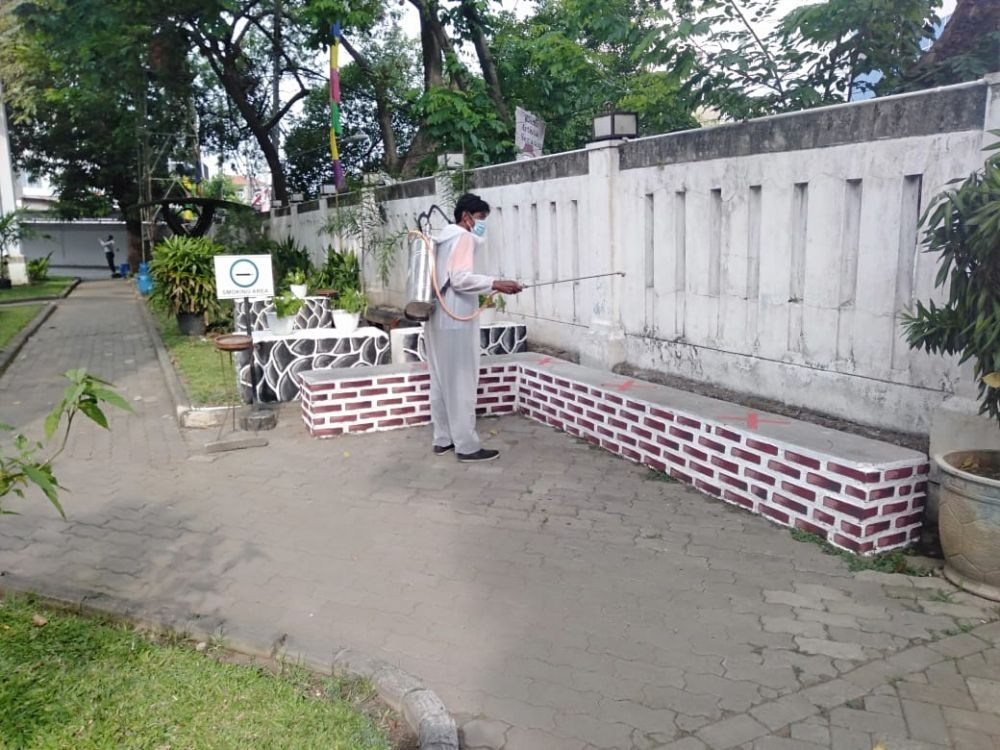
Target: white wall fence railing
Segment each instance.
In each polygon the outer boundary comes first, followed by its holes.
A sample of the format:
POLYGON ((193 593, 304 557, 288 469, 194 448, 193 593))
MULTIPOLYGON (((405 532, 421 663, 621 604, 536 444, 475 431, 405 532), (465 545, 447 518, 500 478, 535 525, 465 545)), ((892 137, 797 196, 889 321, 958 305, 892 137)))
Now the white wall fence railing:
MULTIPOLYGON (((623 362, 883 428, 926 434, 931 412, 949 395, 972 396, 976 390, 967 371, 946 360, 907 349, 899 317, 916 300, 934 296, 935 258, 919 252, 918 221, 927 204, 951 181, 980 167, 1000 121, 1000 77, 964 85, 620 143, 592 144, 585 150, 469 171, 464 184, 492 205, 487 244, 477 261, 479 270, 528 282, 622 270, 626 277, 533 289, 508 301, 509 318, 527 322, 531 340, 577 352, 585 364, 608 367, 623 362)), ((416 216, 450 194, 438 177, 379 188, 373 192, 391 231, 414 227, 416 216)), ((338 241, 318 231, 337 206, 333 198, 272 211, 269 233, 277 239, 293 236, 321 260, 325 247, 338 241)), ((405 302, 405 248, 401 247, 389 284, 383 286, 365 266, 375 300, 400 306, 405 302)), ((342 195, 341 206, 359 198, 342 195)))

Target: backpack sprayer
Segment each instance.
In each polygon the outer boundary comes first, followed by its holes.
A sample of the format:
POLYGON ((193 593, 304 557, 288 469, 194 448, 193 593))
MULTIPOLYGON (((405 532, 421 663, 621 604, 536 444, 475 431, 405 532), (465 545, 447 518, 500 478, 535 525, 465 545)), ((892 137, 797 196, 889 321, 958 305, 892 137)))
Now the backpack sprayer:
MULTIPOLYGON (((471 320, 478 316, 486 306, 480 308, 469 316, 460 316, 451 311, 444 301, 444 294, 450 285, 450 281, 439 287, 437 280, 435 242, 427 235, 432 214, 436 211, 448 220, 447 215, 435 204, 426 212, 420 214, 417 218, 418 229, 409 231, 407 235, 409 250, 407 284, 407 303, 404 308, 404 315, 410 320, 422 322, 428 320, 436 302, 440 303, 442 310, 453 319, 461 321, 471 320)), ((576 282, 584 280, 614 276, 625 276, 625 272, 611 272, 521 285, 522 289, 576 282)), ((491 298, 499 293, 495 292, 488 296, 491 298)))

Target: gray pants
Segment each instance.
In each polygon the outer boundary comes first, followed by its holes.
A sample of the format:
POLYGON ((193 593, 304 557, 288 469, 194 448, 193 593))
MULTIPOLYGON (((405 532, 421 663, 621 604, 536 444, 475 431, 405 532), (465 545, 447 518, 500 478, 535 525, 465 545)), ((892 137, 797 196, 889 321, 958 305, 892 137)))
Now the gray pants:
POLYGON ((480 351, 480 337, 478 325, 452 329, 438 329, 430 323, 424 327, 426 352, 430 375, 430 399, 434 446, 443 447, 454 444, 457 454, 471 454, 480 450, 481 444, 475 428, 480 351))

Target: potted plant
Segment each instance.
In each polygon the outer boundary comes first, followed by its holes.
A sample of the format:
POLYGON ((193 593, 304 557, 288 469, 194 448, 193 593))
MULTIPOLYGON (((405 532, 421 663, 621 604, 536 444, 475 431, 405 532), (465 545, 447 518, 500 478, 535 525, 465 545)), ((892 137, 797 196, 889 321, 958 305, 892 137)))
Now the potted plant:
POLYGON ((493 325, 496 321, 497 314, 506 312, 506 303, 504 298, 501 294, 479 295, 479 303, 481 311, 479 316, 480 326, 486 326, 493 325))
POLYGON ((266 314, 269 328, 274 335, 287 335, 291 333, 295 319, 304 304, 302 299, 288 292, 284 292, 273 299, 274 312, 266 314))
MULTIPOLYGON (((918 302, 914 311, 903 318, 909 346, 935 353, 960 356, 960 363, 971 362, 978 387, 979 412, 1000 424, 1000 156, 993 155, 982 168, 936 198, 925 215, 924 251, 940 256, 936 287, 944 289, 948 297, 943 304, 918 302)), ((939 504, 939 525, 942 548, 946 559, 945 574, 956 585, 985 597, 1000 601, 1000 450, 964 450, 933 456, 942 475, 939 504)))
POLYGON ((299 269, 288 272, 285 278, 285 282, 289 287, 291 294, 300 299, 305 299, 307 292, 307 280, 306 271, 299 269))
POLYGON ((221 307, 216 297, 214 269, 214 256, 223 252, 223 248, 207 238, 174 236, 156 245, 149 268, 154 284, 150 299, 153 305, 168 311, 176 316, 179 329, 184 335, 201 335, 205 333, 207 317, 218 318, 221 314, 221 307))
POLYGON ((357 329, 361 315, 366 310, 368 303, 366 295, 356 289, 349 289, 341 294, 339 298, 340 307, 332 312, 335 328, 344 333, 351 333, 357 329))

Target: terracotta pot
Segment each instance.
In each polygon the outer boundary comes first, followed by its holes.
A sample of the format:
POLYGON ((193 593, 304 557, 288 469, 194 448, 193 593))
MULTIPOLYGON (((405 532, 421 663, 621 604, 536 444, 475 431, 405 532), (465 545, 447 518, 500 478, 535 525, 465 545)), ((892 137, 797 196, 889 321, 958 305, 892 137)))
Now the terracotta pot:
POLYGON ((941 542, 946 560, 944 574, 951 581, 965 590, 992 600, 1000 601, 1000 481, 980 476, 959 468, 974 459, 982 467, 1000 467, 1000 451, 957 451, 934 457, 941 474, 939 524, 941 542))

